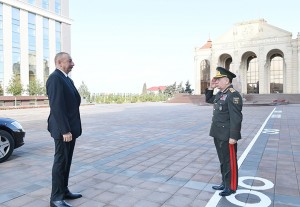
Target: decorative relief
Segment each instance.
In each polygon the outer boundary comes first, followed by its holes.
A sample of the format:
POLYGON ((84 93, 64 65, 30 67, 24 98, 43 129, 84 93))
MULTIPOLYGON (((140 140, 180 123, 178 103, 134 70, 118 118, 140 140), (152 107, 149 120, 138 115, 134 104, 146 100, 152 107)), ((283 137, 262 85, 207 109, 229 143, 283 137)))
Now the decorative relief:
POLYGON ((250 36, 254 35, 255 31, 254 27, 251 25, 247 25, 249 26, 245 26, 242 30, 242 35, 245 36, 250 36))
POLYGON ((263 55, 264 51, 264 47, 259 47, 259 54, 262 55, 263 55))
POLYGON ((234 43, 230 43, 224 44, 223 43, 222 48, 232 48, 234 44, 235 47, 247 47, 259 45, 264 45, 272 43, 272 44, 275 43, 279 42, 279 38, 275 37, 276 38, 261 39, 257 40, 243 41, 239 41, 234 43))

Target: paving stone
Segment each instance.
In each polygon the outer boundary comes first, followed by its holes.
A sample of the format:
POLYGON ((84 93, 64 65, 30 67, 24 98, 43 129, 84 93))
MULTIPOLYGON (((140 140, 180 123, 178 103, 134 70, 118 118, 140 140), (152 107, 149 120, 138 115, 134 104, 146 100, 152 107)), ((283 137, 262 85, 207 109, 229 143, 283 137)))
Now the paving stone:
POLYGON ((121 194, 115 193, 108 191, 106 191, 96 196, 94 199, 95 200, 100 202, 109 203, 113 201, 121 196, 121 194))
POLYGON ((38 199, 39 200, 35 200, 26 204, 21 204, 22 207, 49 207, 49 202, 48 202, 44 200, 38 199))
POLYGON ((161 205, 157 203, 145 200, 142 200, 138 201, 135 205, 134 203, 134 207, 160 207, 161 205))
MULTIPOLYGON (((219 163, 212 138, 208 134, 211 122, 212 106, 200 106, 188 104, 142 103, 135 104, 119 104, 82 106, 81 111, 83 127, 83 135, 77 140, 70 177, 70 189, 74 192, 82 192, 83 198, 67 201, 76 206, 107 207, 146 206, 183 207, 188 206, 203 207, 214 198, 215 192, 211 187, 221 182, 219 163)), ((1 116, 13 118, 21 122, 26 131, 25 145, 15 150, 10 159, 1 165, 0 172, 1 176, 0 207, 23 206, 49 206, 49 200, 51 189, 51 171, 53 159, 54 145, 53 140, 46 129, 46 123, 49 108, 37 109, 9 110, 1 111, 1 116)), ((260 177, 271 181, 275 186, 265 190, 259 190, 251 189, 269 197, 272 202, 271 206, 278 207, 299 206, 300 188, 300 142, 299 137, 300 105, 296 104, 276 106, 275 114, 281 113, 281 119, 273 115, 266 123, 265 129, 278 129, 279 133, 275 134, 261 133, 239 169, 239 177, 247 176, 260 177)), ((242 138, 238 143, 238 159, 240 157, 256 135, 262 125, 274 108, 273 106, 243 107, 244 120, 242 126, 242 138)), ((240 199, 251 204, 259 202, 258 196, 245 193, 236 195, 240 199)), ((226 199, 218 197, 217 207, 231 206, 238 207, 226 199)), ((258 180, 244 180, 251 188, 265 184, 258 180)), ((237 193, 247 188, 239 186, 237 193)))
POLYGON ((192 204, 194 200, 195 199, 188 198, 184 196, 177 195, 173 195, 166 203, 167 204, 178 207, 188 206, 192 204))
POLYGON ((125 195, 124 195, 120 197, 111 202, 110 204, 115 205, 119 207, 129 207, 133 206, 139 202, 139 199, 137 198, 125 195))
POLYGON ((163 192, 155 192, 151 193, 151 194, 147 196, 147 200, 148 200, 161 204, 165 203, 171 196, 172 198, 172 194, 163 192))
POLYGON ((103 207, 107 205, 104 203, 99 202, 95 201, 91 201, 93 200, 89 201, 83 203, 78 206, 79 207, 103 207))
POLYGON ((13 207, 19 207, 27 204, 35 200, 35 198, 30 197, 26 195, 22 195, 24 196, 21 196, 17 198, 11 200, 4 203, 6 206, 13 207))

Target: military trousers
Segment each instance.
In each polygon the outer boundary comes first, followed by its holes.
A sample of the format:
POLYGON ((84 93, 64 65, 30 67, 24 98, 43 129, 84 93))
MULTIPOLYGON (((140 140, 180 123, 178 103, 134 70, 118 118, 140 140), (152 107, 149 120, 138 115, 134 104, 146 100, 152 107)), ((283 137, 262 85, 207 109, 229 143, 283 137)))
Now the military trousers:
POLYGON ((218 156, 220 163, 220 168, 222 176, 222 183, 225 187, 235 191, 237 189, 238 181, 238 174, 237 157, 236 152, 237 154, 237 143, 235 144, 229 144, 229 142, 227 139, 226 141, 215 138, 214 137, 214 142, 218 156))

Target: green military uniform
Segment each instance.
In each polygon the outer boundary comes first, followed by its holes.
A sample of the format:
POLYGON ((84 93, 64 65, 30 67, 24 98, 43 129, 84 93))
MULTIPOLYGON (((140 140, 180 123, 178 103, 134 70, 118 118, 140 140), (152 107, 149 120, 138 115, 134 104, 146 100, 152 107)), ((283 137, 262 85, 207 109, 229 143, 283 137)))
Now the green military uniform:
MULTIPOLYGON (((225 188, 233 190, 231 191, 236 191, 238 182, 238 171, 236 155, 237 149, 237 144, 229 144, 229 138, 237 140, 241 139, 241 124, 243 116, 242 115, 242 98, 240 94, 230 85, 224 90, 219 92, 215 95, 213 95, 213 90, 206 90, 206 102, 214 104, 213 110, 213 114, 211 127, 209 135, 214 137, 214 141, 220 163, 220 167, 222 175, 222 184, 225 188)), ((227 73, 226 71, 223 73, 227 73)))

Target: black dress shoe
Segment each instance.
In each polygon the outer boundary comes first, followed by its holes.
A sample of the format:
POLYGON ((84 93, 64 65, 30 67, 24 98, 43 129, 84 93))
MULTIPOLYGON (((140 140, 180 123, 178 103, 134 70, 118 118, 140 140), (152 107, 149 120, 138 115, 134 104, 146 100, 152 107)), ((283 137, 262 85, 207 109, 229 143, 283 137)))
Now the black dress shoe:
POLYGON ((221 192, 218 194, 221 196, 228 196, 232 194, 235 194, 237 192, 235 191, 227 188, 225 189, 221 192))
POLYGON ((225 188, 226 187, 222 184, 218 186, 212 186, 212 189, 217 190, 224 190, 225 188))
POLYGON ((71 207, 73 206, 69 204, 63 200, 59 200, 61 201, 50 201, 50 206, 53 207, 71 207))
POLYGON ((83 197, 82 196, 82 195, 78 193, 73 193, 69 192, 65 194, 64 197, 66 199, 75 199, 83 197))

